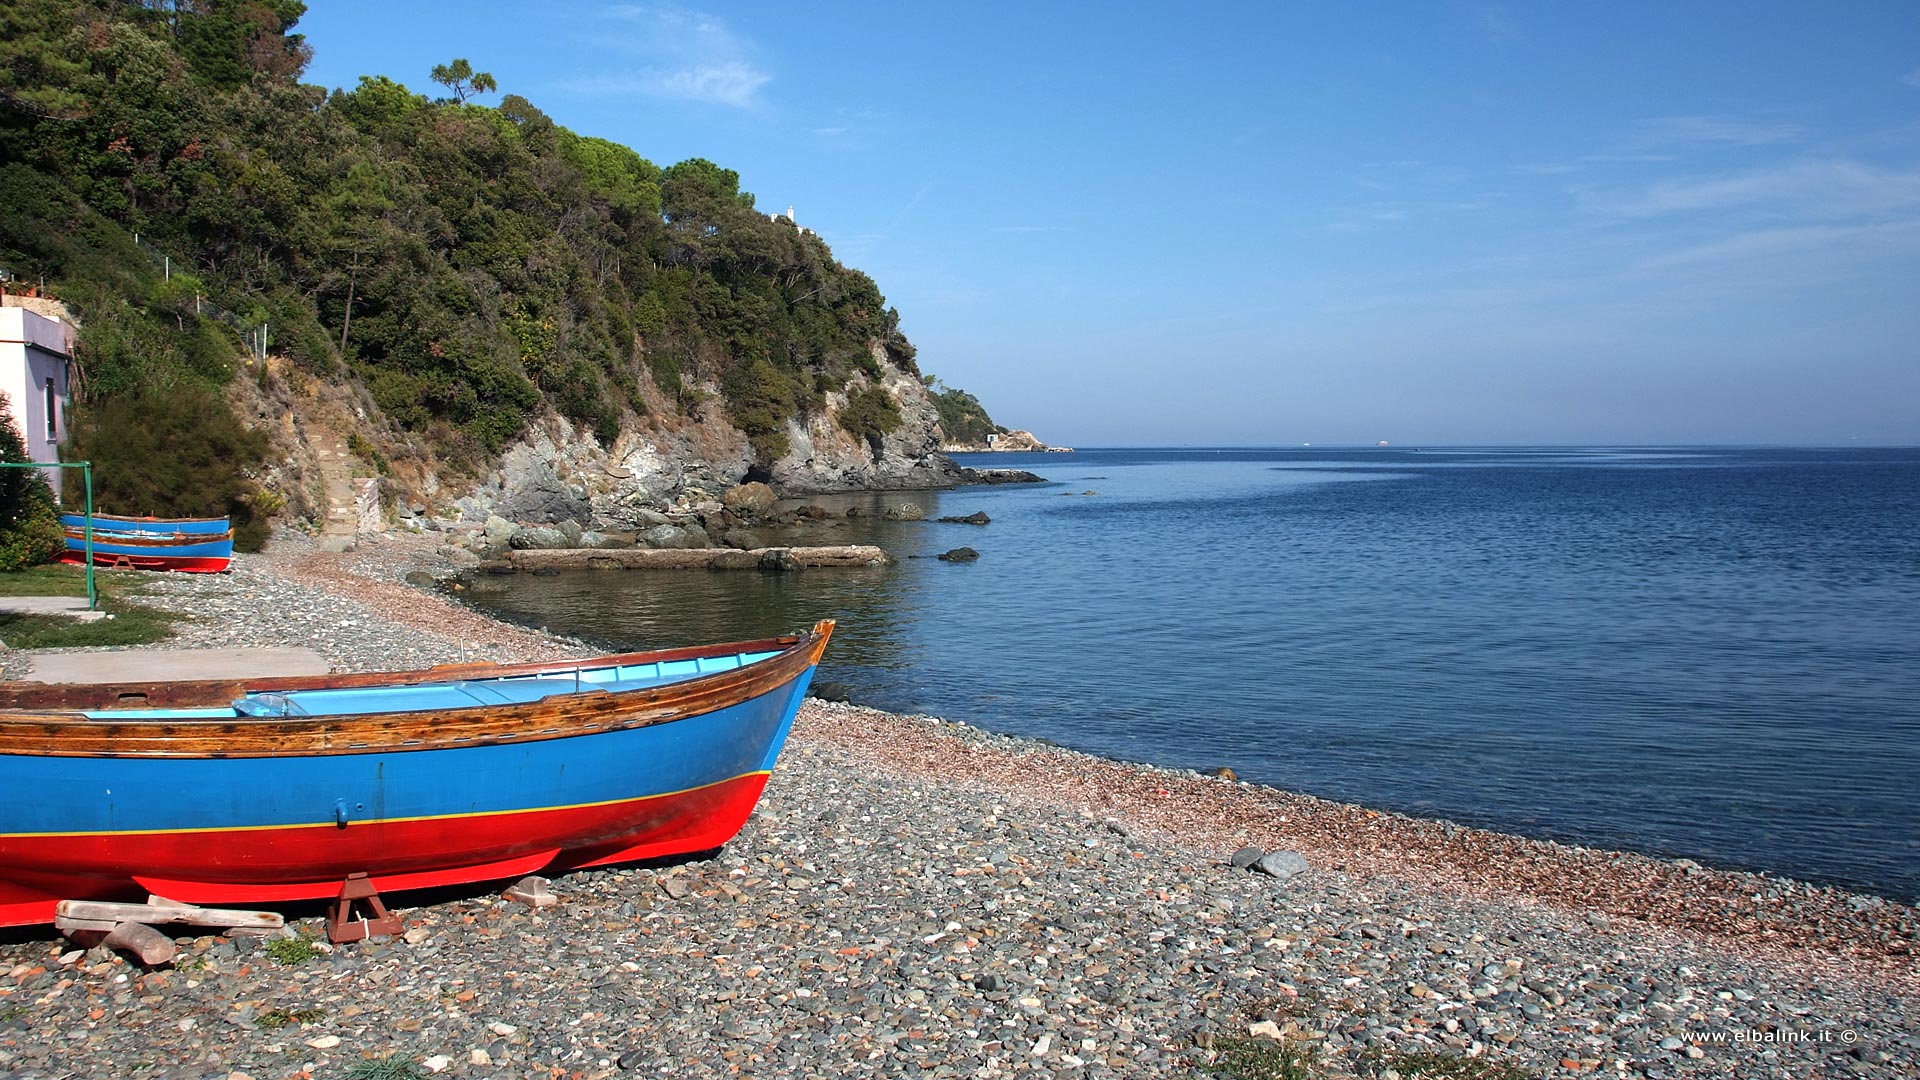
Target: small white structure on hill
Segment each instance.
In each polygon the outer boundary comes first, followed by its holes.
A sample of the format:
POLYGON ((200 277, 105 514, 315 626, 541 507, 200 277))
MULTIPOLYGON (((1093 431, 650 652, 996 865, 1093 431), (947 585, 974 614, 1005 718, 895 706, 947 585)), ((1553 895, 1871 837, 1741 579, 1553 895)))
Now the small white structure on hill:
MULTIPOLYGON (((50 463, 60 461, 59 444, 68 434, 66 415, 74 328, 61 318, 44 316, 26 308, 8 305, 0 308, 0 390, 6 394, 12 419, 21 436, 30 460, 50 463)), ((55 492, 59 492, 59 469, 42 470, 55 492)))

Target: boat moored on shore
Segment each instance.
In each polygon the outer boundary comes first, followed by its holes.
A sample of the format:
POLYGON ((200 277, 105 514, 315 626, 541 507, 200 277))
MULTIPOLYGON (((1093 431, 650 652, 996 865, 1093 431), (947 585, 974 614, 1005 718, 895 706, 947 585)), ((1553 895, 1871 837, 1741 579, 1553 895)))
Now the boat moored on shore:
POLYGON ((267 903, 335 897, 348 877, 363 874, 379 892, 439 886, 699 852, 722 846, 740 830, 759 798, 834 625, 826 620, 799 636, 563 662, 459 665, 402 673, 102 686, 0 685, 0 895, 0 926, 52 922, 60 899, 114 900, 156 894, 184 903, 267 903))

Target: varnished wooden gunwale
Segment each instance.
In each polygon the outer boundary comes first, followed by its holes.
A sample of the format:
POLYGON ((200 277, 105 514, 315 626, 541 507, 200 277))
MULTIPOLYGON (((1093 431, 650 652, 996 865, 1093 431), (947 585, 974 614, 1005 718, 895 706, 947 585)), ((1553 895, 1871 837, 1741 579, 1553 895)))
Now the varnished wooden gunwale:
MULTIPOLYGON (((188 545, 213 544, 232 541, 232 530, 220 533, 187 533, 127 532, 96 528, 92 531, 92 542, 97 546, 107 545, 161 549, 176 548, 188 545)), ((63 532, 66 539, 84 543, 87 538, 84 528, 66 527, 63 532)))
POLYGON ((95 530, 100 531, 108 526, 98 524, 102 522, 121 522, 139 525, 160 525, 197 524, 215 521, 224 521, 229 519, 220 517, 208 517, 200 518, 186 517, 164 518, 96 513, 90 516, 95 523, 95 530))
POLYGON ((652 725, 722 709, 785 686, 819 661, 834 626, 825 619, 804 636, 629 654, 586 661, 448 665, 420 671, 234 681, 108 686, 0 686, 0 754, 131 759, 295 757, 446 749, 566 738, 652 725), (516 705, 480 705, 455 709, 318 717, 113 720, 76 715, 76 709, 214 707, 250 693, 431 683, 530 674, 565 674, 581 668, 658 663, 778 649, 781 655, 744 667, 700 676, 669 685, 619 693, 595 690, 516 705), (143 692, 145 699, 128 702, 121 695, 143 692))

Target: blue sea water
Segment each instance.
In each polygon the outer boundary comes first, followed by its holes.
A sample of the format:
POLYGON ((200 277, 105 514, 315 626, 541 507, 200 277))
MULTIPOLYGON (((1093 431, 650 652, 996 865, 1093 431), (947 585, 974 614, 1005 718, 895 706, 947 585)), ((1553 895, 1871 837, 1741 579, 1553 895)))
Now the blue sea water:
POLYGON ((887 569, 792 574, 591 572, 514 579, 473 601, 502 615, 632 648, 764 636, 835 616, 841 627, 819 678, 849 684, 857 701, 1048 739, 1103 755, 1184 767, 1232 766, 1241 777, 1292 790, 1585 844, 1647 851, 1915 897, 1920 874, 1920 450, 1660 449, 1087 450, 1070 455, 984 455, 969 464, 1031 468, 1048 484, 812 500, 869 513, 812 535, 811 542, 879 542, 897 561, 887 569), (872 511, 910 500, 936 515, 987 511, 990 526, 876 521, 872 511), (981 551, 976 564, 939 563, 929 556, 965 544, 981 551))

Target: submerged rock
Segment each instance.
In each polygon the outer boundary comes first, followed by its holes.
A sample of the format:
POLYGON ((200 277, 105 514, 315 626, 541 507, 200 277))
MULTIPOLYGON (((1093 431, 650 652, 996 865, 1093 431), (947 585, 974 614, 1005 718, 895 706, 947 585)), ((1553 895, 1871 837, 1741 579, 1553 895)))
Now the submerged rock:
POLYGON ((947 551, 937 556, 938 560, 953 562, 970 562, 975 561, 981 556, 977 550, 964 546, 947 551))

